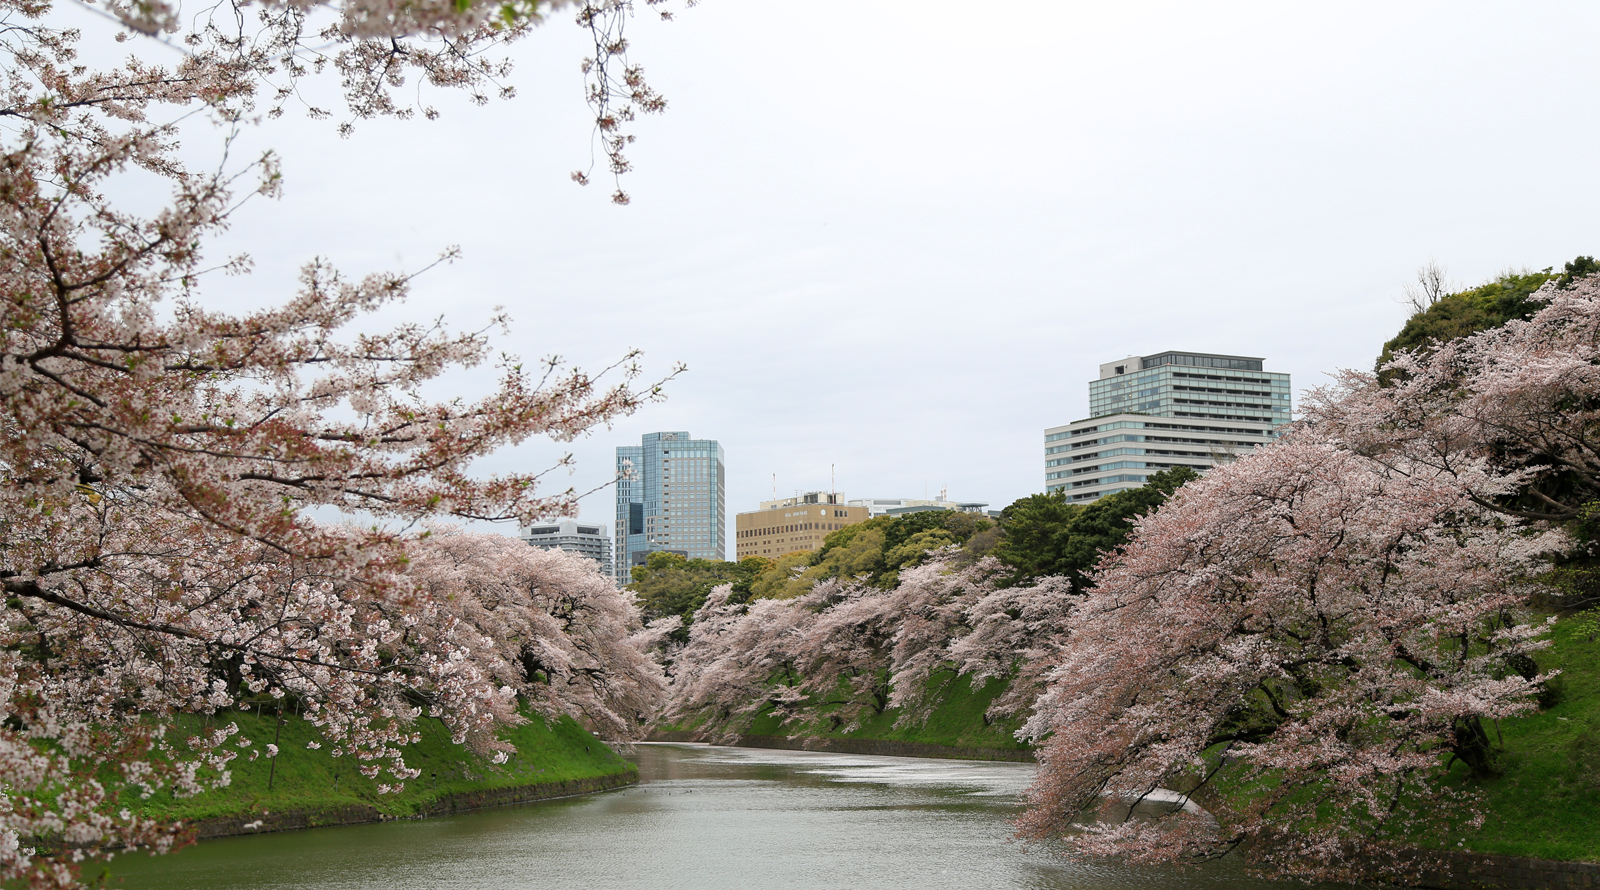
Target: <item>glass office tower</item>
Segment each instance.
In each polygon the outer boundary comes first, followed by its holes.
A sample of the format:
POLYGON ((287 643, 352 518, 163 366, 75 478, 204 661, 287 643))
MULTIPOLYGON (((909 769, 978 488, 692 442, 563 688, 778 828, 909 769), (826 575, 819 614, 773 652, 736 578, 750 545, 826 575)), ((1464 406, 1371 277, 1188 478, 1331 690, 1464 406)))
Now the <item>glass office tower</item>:
POLYGON ((618 474, 616 524, 616 576, 620 585, 631 582, 631 568, 643 564, 651 551, 669 551, 691 558, 721 560, 725 558, 724 518, 725 490, 725 467, 723 450, 717 440, 693 439, 688 432, 660 432, 643 435, 641 445, 617 447, 618 474))
POLYGON ((1089 382, 1090 417, 1045 431, 1045 468, 1047 491, 1065 491, 1069 501, 1084 502, 1118 491, 1142 486, 1150 473, 1183 465, 1200 472, 1235 458, 1276 437, 1278 428, 1291 420, 1290 375, 1264 371, 1262 358, 1171 351, 1149 356, 1135 356, 1101 365, 1099 379, 1089 382))

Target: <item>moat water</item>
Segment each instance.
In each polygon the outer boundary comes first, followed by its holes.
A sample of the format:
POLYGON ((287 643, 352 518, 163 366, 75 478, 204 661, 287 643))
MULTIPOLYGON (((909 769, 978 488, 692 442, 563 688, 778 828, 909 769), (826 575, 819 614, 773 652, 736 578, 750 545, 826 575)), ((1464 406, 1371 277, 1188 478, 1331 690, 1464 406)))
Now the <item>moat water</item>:
POLYGON ((631 755, 641 770, 641 784, 612 792, 432 819, 209 840, 167 857, 135 855, 116 859, 112 885, 135 890, 595 890, 961 890, 1004 888, 1035 890, 1282 890, 1293 885, 1251 880, 1237 863, 1223 861, 1199 870, 1068 862, 1046 848, 1012 842, 1009 821, 1033 773, 1033 765, 844 755, 688 745, 644 745, 631 755))

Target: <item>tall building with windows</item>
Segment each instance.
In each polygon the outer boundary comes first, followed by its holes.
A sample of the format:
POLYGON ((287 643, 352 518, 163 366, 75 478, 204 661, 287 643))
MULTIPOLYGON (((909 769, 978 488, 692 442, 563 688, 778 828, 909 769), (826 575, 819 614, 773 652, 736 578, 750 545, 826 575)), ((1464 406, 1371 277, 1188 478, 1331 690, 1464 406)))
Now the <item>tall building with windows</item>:
POLYGON ((658 432, 644 435, 639 446, 618 446, 615 576, 621 585, 631 582, 631 569, 644 563, 652 551, 675 552, 690 558, 721 560, 725 559, 725 466, 723 450, 717 440, 693 439, 688 432, 658 432))
POLYGON ((586 524, 571 519, 522 528, 520 538, 530 545, 548 549, 558 549, 592 559, 598 563, 602 572, 609 577, 613 576, 612 545, 604 524, 586 524))
POLYGON ((1150 474, 1183 465, 1200 472, 1232 459, 1276 437, 1278 429, 1291 419, 1290 375, 1263 370, 1263 358, 1170 351, 1148 356, 1135 356, 1101 365, 1099 378, 1089 382, 1090 417, 1045 430, 1045 475, 1047 491, 1064 491, 1069 501, 1084 502, 1115 492, 1142 486, 1150 474))

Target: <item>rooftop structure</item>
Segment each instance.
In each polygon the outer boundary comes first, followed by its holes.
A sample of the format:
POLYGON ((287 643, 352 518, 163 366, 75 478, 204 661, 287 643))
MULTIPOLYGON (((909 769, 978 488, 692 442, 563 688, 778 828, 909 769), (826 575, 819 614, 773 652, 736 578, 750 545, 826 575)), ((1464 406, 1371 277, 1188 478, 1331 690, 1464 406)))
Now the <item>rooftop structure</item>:
POLYGON ((942 494, 932 499, 880 498, 855 499, 848 502, 850 506, 862 507, 868 510, 870 517, 916 512, 938 509, 977 513, 986 513, 987 502, 956 502, 948 500, 942 494))
POLYGON ((609 577, 613 576, 612 543, 604 524, 590 524, 568 519, 557 522, 526 527, 521 530, 519 537, 528 544, 547 549, 558 549, 591 559, 598 563, 603 573, 609 577))

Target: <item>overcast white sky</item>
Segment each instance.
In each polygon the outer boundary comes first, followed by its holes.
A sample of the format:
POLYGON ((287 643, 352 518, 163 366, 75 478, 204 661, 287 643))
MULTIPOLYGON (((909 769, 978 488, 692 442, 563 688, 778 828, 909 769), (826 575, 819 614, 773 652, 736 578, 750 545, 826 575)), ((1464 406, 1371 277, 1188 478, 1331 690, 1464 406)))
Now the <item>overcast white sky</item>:
MULTIPOLYGON (((578 70, 585 34, 562 17, 516 50, 518 98, 479 108, 445 98, 439 122, 368 122, 341 140, 328 122, 275 121, 244 137, 284 157, 287 196, 243 211, 223 250, 249 249, 257 274, 211 284, 217 303, 273 301, 290 292, 298 264, 320 254, 351 273, 421 266, 446 245, 460 244, 464 260, 424 276, 405 314, 472 328, 503 304, 516 322, 503 347, 531 358, 553 353, 596 367, 637 346, 653 373, 687 362, 667 401, 571 445, 579 469, 555 484, 590 489, 613 475, 614 448, 650 431, 678 429, 721 441, 727 455, 729 517, 778 492, 829 487, 830 465, 847 496, 921 497, 925 491, 998 506, 1043 489, 1042 430, 1086 415, 1088 378, 1107 360, 1168 349, 1259 355, 1303 391, 1338 366, 1367 366, 1405 318, 1397 297, 1418 266, 1434 258, 1466 285, 1510 267, 1541 268, 1600 251, 1598 4, 1586 3, 1261 3, 878 0, 847 4, 705 0, 667 25, 642 12, 632 27, 634 54, 671 109, 638 125, 628 208, 607 204, 607 182, 580 189, 566 177, 587 162, 589 132, 578 70)), ((542 441, 485 461, 485 470, 547 466, 564 448, 542 441)), ((613 522, 608 489, 586 499, 582 519, 613 522)), ((461 375, 450 383, 464 396, 488 389, 486 375, 461 375)))

